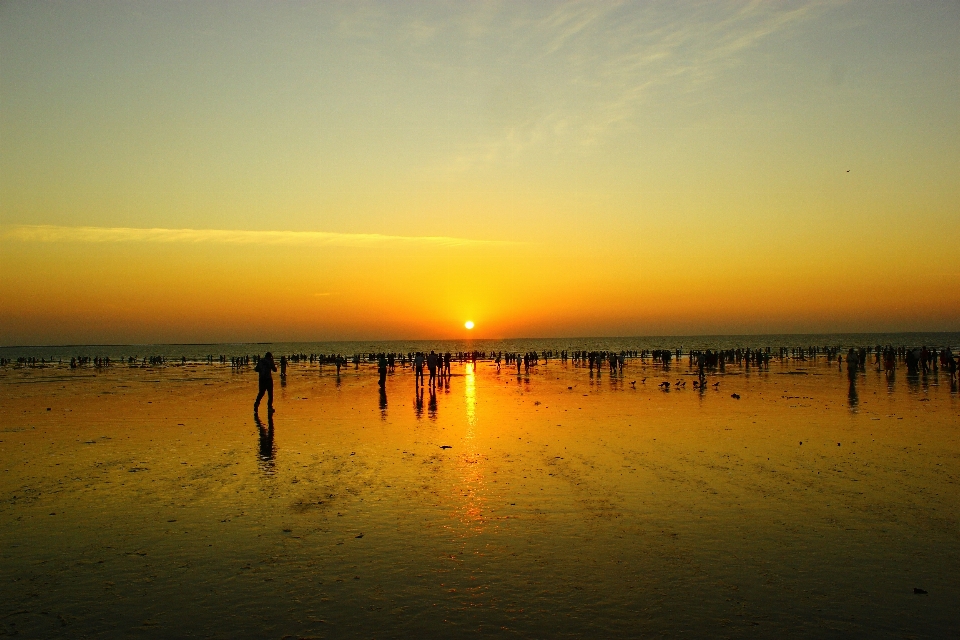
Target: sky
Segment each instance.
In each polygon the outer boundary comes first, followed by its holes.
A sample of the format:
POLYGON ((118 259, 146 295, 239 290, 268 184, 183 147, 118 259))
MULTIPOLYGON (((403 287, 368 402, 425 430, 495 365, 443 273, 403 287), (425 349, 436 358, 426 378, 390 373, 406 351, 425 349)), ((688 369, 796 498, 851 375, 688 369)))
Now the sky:
POLYGON ((0 345, 381 339, 604 336, 960 329, 960 2, 288 2, 89 2, 0 2, 0 345))

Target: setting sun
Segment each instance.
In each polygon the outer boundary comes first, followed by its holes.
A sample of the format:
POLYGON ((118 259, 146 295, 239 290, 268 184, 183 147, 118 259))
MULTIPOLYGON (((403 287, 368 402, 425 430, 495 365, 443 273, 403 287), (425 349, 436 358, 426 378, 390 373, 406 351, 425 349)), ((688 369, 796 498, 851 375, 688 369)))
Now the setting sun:
POLYGON ((469 320, 467 321, 466 321, 464 325, 467 330, 472 330, 474 327, 474 322, 469 320))

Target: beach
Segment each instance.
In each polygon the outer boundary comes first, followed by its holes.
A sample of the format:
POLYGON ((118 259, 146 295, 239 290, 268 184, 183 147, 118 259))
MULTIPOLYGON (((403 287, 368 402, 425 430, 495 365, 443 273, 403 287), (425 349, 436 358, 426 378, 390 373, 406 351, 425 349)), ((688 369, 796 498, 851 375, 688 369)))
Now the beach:
POLYGON ((409 366, 388 375, 385 404, 378 392, 375 365, 348 366, 338 378, 330 368, 294 364, 277 388, 273 421, 251 414, 257 374, 218 365, 86 368, 6 368, 0 373, 3 465, 3 630, 28 636, 391 637, 418 635, 496 635, 530 637, 679 635, 709 628, 736 637, 760 635, 943 637, 957 633, 960 438, 957 432, 960 399, 946 376, 897 374, 892 381, 868 367, 851 382, 834 362, 775 363, 768 369, 733 367, 710 377, 703 392, 675 383, 697 379, 683 360, 668 367, 628 359, 623 376, 589 375, 586 368, 550 360, 519 376, 488 361, 453 365, 452 375, 419 402, 409 366))

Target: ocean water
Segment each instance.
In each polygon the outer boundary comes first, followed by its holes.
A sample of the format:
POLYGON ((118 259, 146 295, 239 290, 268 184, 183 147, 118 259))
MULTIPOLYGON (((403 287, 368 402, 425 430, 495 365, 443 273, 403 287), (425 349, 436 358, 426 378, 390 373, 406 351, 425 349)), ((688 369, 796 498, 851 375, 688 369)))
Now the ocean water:
POLYGON ((569 350, 605 351, 669 349, 698 350, 713 349, 802 347, 825 346, 842 348, 883 345, 951 347, 956 354, 960 349, 960 332, 935 333, 794 334, 689 336, 546 338, 525 338, 498 340, 455 340, 308 342, 280 342, 217 344, 88 345, 42 346, 0 346, 0 357, 15 360, 19 357, 30 357, 54 361, 78 356, 93 357, 108 357, 114 360, 136 357, 162 356, 178 360, 184 357, 191 361, 204 361, 207 357, 255 355, 270 351, 276 354, 364 354, 380 352, 403 353, 434 350, 453 353, 474 351, 519 353, 569 350))

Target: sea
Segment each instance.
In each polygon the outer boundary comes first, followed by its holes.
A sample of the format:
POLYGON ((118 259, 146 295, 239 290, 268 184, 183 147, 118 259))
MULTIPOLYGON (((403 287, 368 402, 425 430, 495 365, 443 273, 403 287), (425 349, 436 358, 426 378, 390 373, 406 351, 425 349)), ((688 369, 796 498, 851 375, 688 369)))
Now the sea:
POLYGON ((509 353, 576 351, 636 351, 662 349, 681 350, 685 353, 691 350, 751 348, 837 347, 841 348, 887 346, 950 348, 956 353, 960 350, 960 332, 903 332, 897 333, 770 334, 606 337, 529 338, 455 340, 428 340, 265 342, 192 344, 123 344, 20 346, 0 346, 0 358, 15 361, 19 358, 35 358, 46 362, 68 360, 72 357, 107 357, 114 360, 160 356, 171 359, 201 362, 209 358, 251 356, 271 352, 275 354, 332 354, 409 353, 419 351, 509 353))

